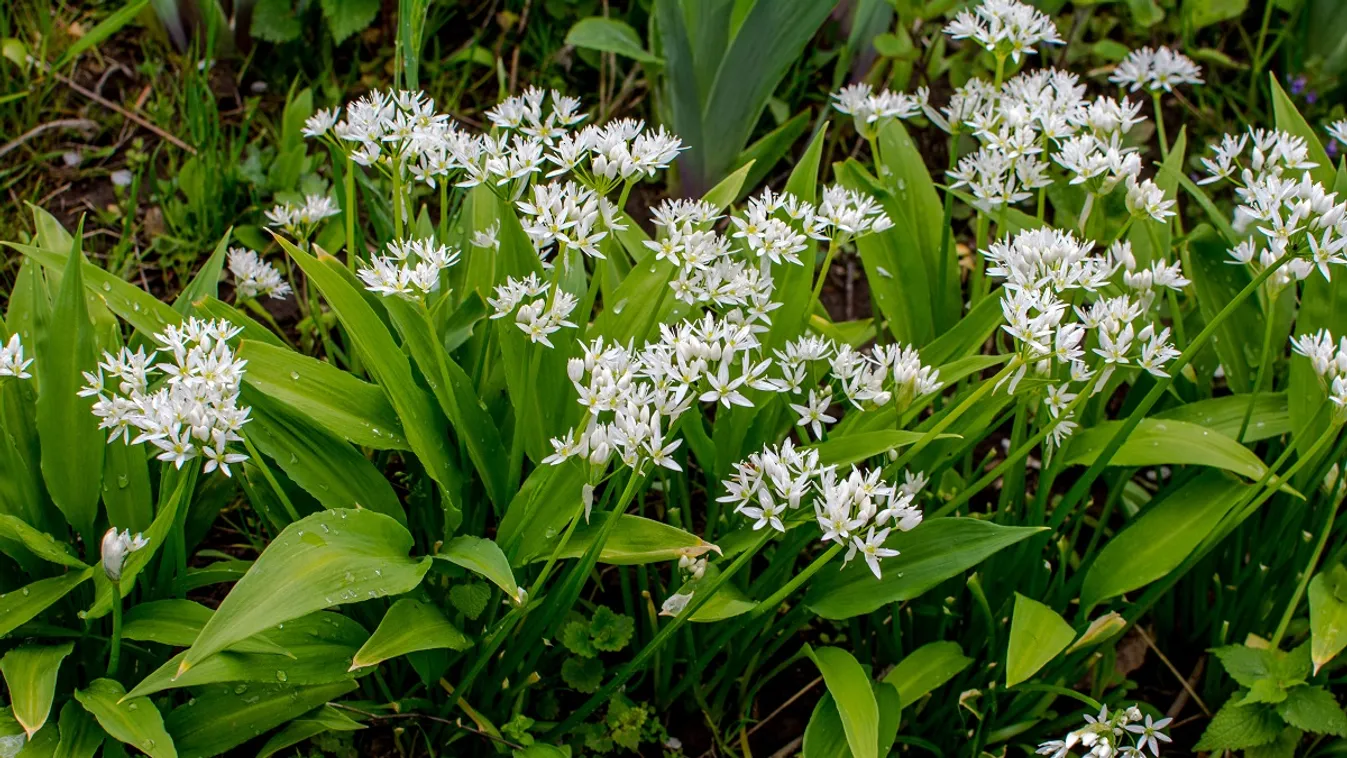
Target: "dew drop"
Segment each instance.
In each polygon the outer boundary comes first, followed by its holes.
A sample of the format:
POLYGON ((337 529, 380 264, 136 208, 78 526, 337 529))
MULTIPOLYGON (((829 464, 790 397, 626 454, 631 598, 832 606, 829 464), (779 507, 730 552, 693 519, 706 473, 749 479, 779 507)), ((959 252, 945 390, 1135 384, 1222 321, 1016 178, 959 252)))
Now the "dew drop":
POLYGON ((240 684, 234 688, 234 694, 244 694, 247 690, 247 684, 240 684))
POLYGON ((22 593, 25 597, 30 595, 30 590, 27 586, 22 589, 22 593))
POLYGON ((275 675, 277 680, 281 682, 285 682, 288 680, 288 676, 285 671, 281 670, 277 670, 275 675))
POLYGON ((102 287, 103 291, 108 292, 112 291, 112 285, 108 282, 103 282, 102 287))

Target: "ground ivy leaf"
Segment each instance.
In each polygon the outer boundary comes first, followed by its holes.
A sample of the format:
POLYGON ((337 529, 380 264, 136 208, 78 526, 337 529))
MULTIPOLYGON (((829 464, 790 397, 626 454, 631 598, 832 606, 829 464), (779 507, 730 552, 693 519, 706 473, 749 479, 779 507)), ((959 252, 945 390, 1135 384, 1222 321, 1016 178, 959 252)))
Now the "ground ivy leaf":
POLYGON ((291 41, 298 38, 302 30, 299 22, 295 15, 290 0, 260 0, 255 6, 250 29, 252 36, 266 41, 280 43, 291 41))
POLYGON ((572 656, 567 658, 563 663, 561 670, 563 680, 571 687, 579 692, 587 694, 597 691, 602 683, 604 669, 601 663, 597 659, 576 657, 572 656))
POLYGON ((1333 695, 1323 687, 1304 685, 1293 688, 1289 691, 1285 700, 1277 706, 1277 711, 1287 723, 1302 730, 1319 734, 1330 734, 1336 736, 1347 736, 1347 716, 1333 695))
POLYGON ((597 655, 597 651, 591 641, 589 625, 581 621, 571 621, 563 629, 561 640, 564 646, 573 654, 586 658, 593 658, 597 655))
POLYGON ((1212 719, 1202 737, 1193 749, 1197 751, 1236 750, 1266 745, 1277 739, 1283 728, 1283 723, 1274 710, 1266 705, 1239 705, 1232 701, 1221 708, 1212 719))
POLYGON ((593 647, 598 650, 606 652, 616 652, 626 647, 634 632, 634 620, 628 616, 616 613, 605 606, 600 606, 595 612, 591 622, 590 629, 593 647))
POLYGON ((449 593, 450 602, 461 612, 470 619, 476 620, 484 611, 490 598, 491 590, 487 584, 480 582, 463 582, 452 586, 449 593))
POLYGON ((321 5, 331 33, 336 42, 340 43, 353 34, 360 31, 369 25, 378 13, 380 6, 380 0, 322 0, 321 5))

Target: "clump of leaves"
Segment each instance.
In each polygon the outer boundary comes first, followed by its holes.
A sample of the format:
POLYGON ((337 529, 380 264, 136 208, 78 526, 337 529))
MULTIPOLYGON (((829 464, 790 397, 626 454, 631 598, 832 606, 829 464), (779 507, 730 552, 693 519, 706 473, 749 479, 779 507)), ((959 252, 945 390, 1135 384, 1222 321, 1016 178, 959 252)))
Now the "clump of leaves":
POLYGON ((602 722, 583 725, 578 731, 583 734, 585 748, 595 753, 606 754, 622 748, 628 751, 638 751, 642 744, 660 743, 667 740, 667 734, 655 715, 654 709, 647 704, 634 702, 620 695, 616 695, 609 701, 607 711, 602 722))
POLYGON ((627 646, 634 632, 634 621, 631 617, 617 613, 601 605, 588 621, 581 619, 571 621, 563 628, 561 639, 563 644, 573 655, 563 662, 561 670, 562 677, 566 684, 581 693, 594 693, 602 683, 604 667, 597 657, 600 652, 618 652, 627 646))
POLYGON ((1247 755, 1259 758, 1291 758, 1304 733, 1320 735, 1347 736, 1347 715, 1331 692, 1323 686, 1307 683, 1311 673, 1310 647, 1307 642, 1289 652, 1243 645, 1226 646, 1213 651, 1226 671, 1240 687, 1213 718, 1195 749, 1199 751, 1245 750, 1247 755))

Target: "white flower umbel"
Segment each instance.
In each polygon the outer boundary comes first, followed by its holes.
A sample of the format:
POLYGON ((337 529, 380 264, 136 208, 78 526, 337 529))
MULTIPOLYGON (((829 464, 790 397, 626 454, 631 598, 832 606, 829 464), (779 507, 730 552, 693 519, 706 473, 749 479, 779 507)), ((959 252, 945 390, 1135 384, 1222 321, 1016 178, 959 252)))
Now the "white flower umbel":
POLYGON ((1291 342, 1294 352, 1309 359, 1314 370, 1333 405, 1335 423, 1340 424, 1347 420, 1347 336, 1337 342, 1330 331, 1324 329, 1317 332, 1291 338, 1291 342))
POLYGON ((1347 146, 1347 119, 1332 122, 1327 128, 1329 135, 1333 139, 1340 145, 1347 146))
POLYGON ((530 198, 516 203, 522 214, 524 230, 534 244, 541 258, 545 261, 554 249, 559 250, 563 263, 571 264, 566 252, 575 249, 592 258, 604 258, 597 246, 607 235, 612 225, 604 224, 600 214, 606 201, 592 190, 571 181, 543 185, 534 184, 530 198))
POLYGON ((324 195, 311 194, 306 196, 304 202, 298 205, 287 203, 278 204, 265 213, 269 226, 283 230, 288 234, 298 239, 307 240, 314 232, 322 221, 341 212, 334 202, 324 195))
POLYGON ((535 273, 522 279, 508 278, 506 282, 496 286, 493 297, 487 300, 494 310, 490 318, 499 319, 514 313, 516 326, 534 343, 540 343, 550 348, 554 346, 549 337, 564 327, 573 328, 577 325, 566 319, 579 302, 576 297, 539 279, 535 273))
POLYGON ((1144 47, 1129 53, 1123 61, 1118 64, 1108 79, 1134 92, 1144 88, 1153 92, 1163 91, 1170 92, 1177 85, 1198 85, 1203 83, 1200 67, 1188 57, 1167 47, 1155 49, 1144 47))
POLYGON ((24 347, 20 339, 20 335, 16 333, 11 335, 7 342, 0 347, 0 377, 13 377, 19 379, 28 379, 32 376, 26 369, 34 362, 32 358, 24 359, 24 347))
POLYGON ((1016 0, 985 0, 974 9, 961 11, 945 28, 944 32, 955 39, 971 39, 1002 60, 1007 57, 1018 63, 1022 55, 1035 53, 1034 47, 1040 44, 1064 44, 1051 18, 1031 6, 1016 0))
POLYGON ((228 253, 228 265, 234 277, 236 296, 242 298, 255 298, 261 296, 267 296, 273 299, 284 299, 293 290, 273 265, 262 260, 256 252, 242 248, 231 248, 228 253))
POLYGON ((1162 732, 1171 722, 1170 717, 1154 721, 1150 715, 1143 715, 1139 708, 1134 706, 1110 712, 1107 706, 1102 707, 1097 716, 1085 715, 1086 725, 1069 733, 1062 739, 1042 742, 1037 749, 1037 754, 1051 758, 1068 758, 1078 754, 1090 758, 1142 758, 1147 749, 1154 758, 1160 758, 1160 743, 1170 743, 1172 739, 1162 732))
POLYGON ((139 533, 133 534, 128 530, 118 531, 114 526, 106 532, 102 540, 101 550, 102 566, 108 579, 115 583, 120 581, 126 561, 130 554, 148 546, 149 542, 139 533))
POLYGON ((228 342, 242 330, 223 320, 206 321, 194 318, 179 326, 171 325, 153 338, 161 345, 160 351, 146 354, 142 348, 134 352, 124 347, 116 355, 106 352, 95 373, 83 372, 87 384, 78 395, 96 398, 91 411, 100 419, 100 428, 109 430, 109 444, 119 436, 130 444, 149 442, 161 451, 157 458, 178 467, 197 457, 205 458, 204 474, 218 469, 227 476, 231 475, 230 465, 247 460, 248 456, 228 450, 231 443, 243 440, 238 431, 248 422, 250 407, 238 405, 239 389, 246 361, 238 359, 228 342), (150 392, 151 376, 164 375, 158 389, 150 392), (158 352, 168 353, 170 360, 154 364, 158 352), (131 439, 132 428, 139 433, 131 439))
POLYGON ((368 265, 363 265, 357 273, 370 291, 383 295, 408 297, 428 294, 440 285, 440 272, 458 262, 460 255, 458 250, 441 245, 431 239, 388 242, 384 255, 371 255, 368 265))
POLYGON ((895 119, 907 119, 922 112, 925 102, 926 89, 919 89, 916 95, 886 91, 875 93, 870 85, 865 83, 856 83, 843 88, 831 95, 834 109, 852 116, 857 132, 867 139, 873 139, 885 122, 895 119))

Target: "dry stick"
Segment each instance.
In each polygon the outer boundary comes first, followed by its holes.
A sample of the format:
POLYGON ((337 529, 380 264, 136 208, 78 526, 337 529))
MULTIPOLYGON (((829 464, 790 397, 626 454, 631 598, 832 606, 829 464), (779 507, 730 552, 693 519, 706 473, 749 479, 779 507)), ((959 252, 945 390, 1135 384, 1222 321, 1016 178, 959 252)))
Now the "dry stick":
POLYGON ((23 134, 0 147, 0 157, 16 149, 32 138, 48 130, 63 128, 78 129, 82 131, 96 130, 98 126, 97 122, 87 119, 73 118, 69 119, 60 119, 37 125, 23 134))
POLYGON ((509 747, 516 750, 523 750, 524 746, 456 721, 422 713, 379 714, 367 711, 339 702, 332 702, 328 704, 335 708, 352 712, 373 720, 415 719, 430 721, 463 730, 489 740, 509 747))
POLYGON ((1159 649, 1155 642, 1145 630, 1140 623, 1133 627, 1151 649, 1179 682, 1186 692, 1209 718, 1212 713, 1188 681, 1177 669, 1164 653, 1159 649))
POLYGON ((82 86, 67 77, 51 70, 50 75, 85 97, 115 112, 149 130, 163 139, 193 155, 197 155, 197 150, 175 136, 142 117, 82 86))
MULTIPOLYGON (((764 718, 747 730, 746 737, 750 737, 787 708, 824 680, 819 676, 807 684, 764 718)), ((711 758, 715 752, 714 745, 698 757, 701 758, 711 758)))
POLYGON ((1170 718, 1176 717, 1183 709, 1186 705, 1193 687, 1205 669, 1205 665, 1206 657, 1204 656, 1198 659, 1192 673, 1186 680, 1187 686, 1179 693, 1174 702, 1168 710, 1165 715, 1170 718))

